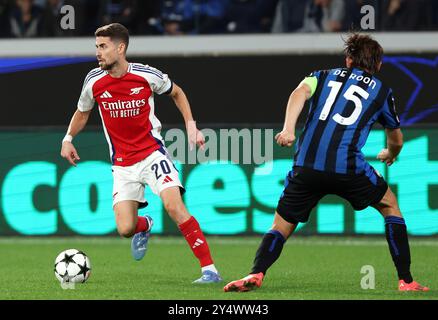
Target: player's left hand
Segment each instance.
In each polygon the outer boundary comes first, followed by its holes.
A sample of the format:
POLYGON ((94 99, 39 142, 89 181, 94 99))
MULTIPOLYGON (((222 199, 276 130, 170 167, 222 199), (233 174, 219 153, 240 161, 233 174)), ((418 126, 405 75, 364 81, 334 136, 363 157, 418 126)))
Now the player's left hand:
POLYGON ((190 121, 188 125, 187 126, 188 139, 190 150, 193 150, 194 146, 196 145, 202 149, 200 150, 204 150, 205 141, 205 137, 201 131, 197 129, 196 124, 194 121, 190 121))
POLYGON ((390 166, 395 162, 396 158, 392 156, 387 148, 385 148, 381 150, 377 156, 377 160, 378 158, 381 162, 385 162, 388 166, 390 166))
POLYGON ((275 139, 278 145, 282 146, 291 147, 294 141, 295 141, 295 137, 294 133, 292 133, 286 130, 283 130, 275 136, 275 139))

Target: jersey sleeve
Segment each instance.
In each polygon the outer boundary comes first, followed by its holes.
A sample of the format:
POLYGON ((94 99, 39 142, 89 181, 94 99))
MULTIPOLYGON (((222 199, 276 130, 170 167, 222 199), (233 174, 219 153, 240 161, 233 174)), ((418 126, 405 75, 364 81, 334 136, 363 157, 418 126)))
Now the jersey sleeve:
POLYGON ((395 108, 394 98, 392 93, 392 89, 390 91, 386 99, 385 99, 381 113, 378 119, 378 122, 384 126, 386 128, 395 129, 400 127, 400 121, 395 108))
POLYGON ((92 90, 92 83, 89 81, 91 72, 86 76, 84 82, 80 96, 78 103, 78 109, 82 112, 90 111, 94 106, 95 102, 95 101, 92 90))
POLYGON ((154 92, 161 95, 162 94, 168 94, 172 91, 173 85, 172 81, 169 79, 168 75, 153 67, 146 65, 147 72, 148 76, 147 79, 153 91, 154 92))

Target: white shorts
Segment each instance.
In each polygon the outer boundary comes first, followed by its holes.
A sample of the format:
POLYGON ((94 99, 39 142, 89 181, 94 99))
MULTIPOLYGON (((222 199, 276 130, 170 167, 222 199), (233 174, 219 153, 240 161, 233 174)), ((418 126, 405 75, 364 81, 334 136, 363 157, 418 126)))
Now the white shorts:
POLYGON ((155 194, 160 195, 161 191, 167 188, 176 186, 180 187, 182 193, 185 191, 180 181, 178 172, 168 154, 165 148, 163 155, 163 151, 157 150, 143 160, 133 165, 124 167, 122 166, 112 166, 113 178, 114 178, 113 189, 113 206, 120 201, 129 200, 139 201, 139 207, 143 208, 147 206, 147 202, 144 196, 145 185, 148 185, 155 194))

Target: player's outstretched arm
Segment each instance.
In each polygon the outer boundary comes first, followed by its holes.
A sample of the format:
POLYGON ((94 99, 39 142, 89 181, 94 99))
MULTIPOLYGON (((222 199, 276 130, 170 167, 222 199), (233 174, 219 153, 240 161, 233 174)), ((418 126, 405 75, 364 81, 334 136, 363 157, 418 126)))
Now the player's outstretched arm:
POLYGON ((284 146, 291 147, 295 139, 295 128, 297 120, 302 110, 307 99, 311 97, 312 93, 312 89, 308 84, 303 81, 298 86, 291 94, 288 101, 283 129, 282 131, 275 136, 277 142, 280 146, 284 146))
POLYGON ((91 110, 89 111, 83 112, 77 109, 72 118, 66 135, 62 142, 61 152, 61 156, 74 166, 76 166, 76 161, 81 159, 80 158, 72 142, 73 138, 81 131, 82 131, 86 124, 88 120, 91 110))
POLYGON ((195 145, 198 145, 202 150, 204 147, 205 139, 201 131, 197 129, 196 123, 193 118, 190 105, 188 100, 183 90, 179 86, 174 83, 170 95, 174 101, 175 104, 183 116, 187 131, 189 142, 190 149, 192 150, 195 145))
POLYGON ((395 129, 386 128, 385 131, 387 139, 387 148, 381 150, 377 157, 381 162, 385 162, 389 167, 395 162, 396 158, 400 153, 403 146, 403 136, 401 131, 399 128, 395 129))

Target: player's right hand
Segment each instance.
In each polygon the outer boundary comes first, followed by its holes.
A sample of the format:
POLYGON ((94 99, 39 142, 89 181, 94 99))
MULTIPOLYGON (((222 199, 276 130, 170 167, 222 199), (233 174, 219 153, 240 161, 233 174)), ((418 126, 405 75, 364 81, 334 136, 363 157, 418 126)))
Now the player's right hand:
POLYGON ((61 156, 67 160, 68 162, 74 166, 77 166, 76 161, 80 160, 80 158, 75 148, 71 142, 65 141, 62 144, 61 152, 61 156))
POLYGON ((382 162, 384 162, 388 165, 386 166, 390 166, 395 162, 396 158, 391 154, 387 148, 385 148, 381 150, 377 156, 377 160, 378 159, 382 162))
POLYGON ((292 133, 286 130, 283 130, 275 136, 275 139, 278 145, 283 146, 291 147, 294 141, 295 141, 295 137, 294 133, 292 133))

